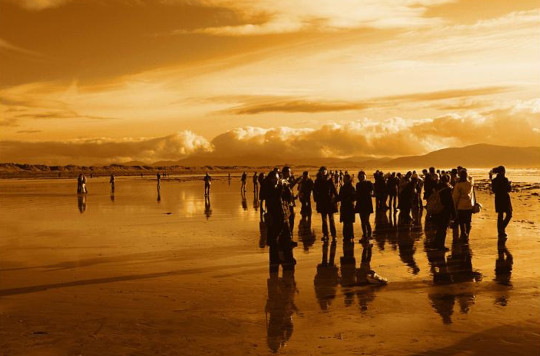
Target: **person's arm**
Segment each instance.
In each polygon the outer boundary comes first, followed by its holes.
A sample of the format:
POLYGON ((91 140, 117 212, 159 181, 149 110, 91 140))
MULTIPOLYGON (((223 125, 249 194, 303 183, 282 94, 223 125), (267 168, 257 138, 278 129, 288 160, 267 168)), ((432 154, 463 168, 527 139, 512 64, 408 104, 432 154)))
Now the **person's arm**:
POLYGON ((456 208, 459 200, 460 194, 459 187, 460 189, 460 184, 458 183, 456 183, 456 187, 455 185, 452 195, 453 201, 454 203, 454 205, 456 208))

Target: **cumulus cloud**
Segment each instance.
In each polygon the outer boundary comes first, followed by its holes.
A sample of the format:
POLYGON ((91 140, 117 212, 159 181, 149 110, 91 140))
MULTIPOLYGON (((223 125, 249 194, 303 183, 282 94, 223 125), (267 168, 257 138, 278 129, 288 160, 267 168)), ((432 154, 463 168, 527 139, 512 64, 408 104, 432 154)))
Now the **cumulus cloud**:
POLYGON ((137 139, 129 138, 115 141, 111 139, 96 139, 76 140, 60 142, 36 142, 0 141, 0 161, 5 162, 41 163, 50 164, 69 164, 119 163, 131 161, 156 162, 162 160, 176 160, 184 158, 189 155, 211 150, 211 144, 204 138, 190 131, 183 131, 168 136, 153 138, 141 138, 137 139))
POLYGON ((280 127, 272 128, 250 127, 236 128, 220 134, 210 141, 189 131, 185 131, 169 136, 147 139, 126 139, 119 141, 108 139, 80 140, 65 142, 34 142, 6 141, 0 142, 1 162, 56 163, 77 163, 81 164, 123 162, 134 160, 149 162, 189 158, 189 164, 202 165, 219 163, 236 164, 270 164, 282 162, 309 162, 318 158, 331 158, 401 156, 424 154, 437 149, 483 143, 512 146, 538 146, 540 141, 540 99, 526 101, 520 101, 509 107, 503 107, 481 112, 470 111, 414 120, 395 117, 380 121, 364 119, 343 123, 329 123, 316 128, 302 128, 280 127))

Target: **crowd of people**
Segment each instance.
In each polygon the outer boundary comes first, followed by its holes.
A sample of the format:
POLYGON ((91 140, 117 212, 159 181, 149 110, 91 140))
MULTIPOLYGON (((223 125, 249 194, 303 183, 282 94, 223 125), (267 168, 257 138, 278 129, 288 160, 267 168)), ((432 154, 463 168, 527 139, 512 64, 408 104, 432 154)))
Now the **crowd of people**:
MULTIPOLYGON (((321 216, 323 241, 335 241, 337 236, 335 214, 339 214, 339 220, 342 224, 343 240, 354 240, 354 224, 358 213, 362 234, 359 243, 369 243, 373 237, 370 217, 374 212, 391 210, 397 216, 401 225, 409 225, 413 223, 411 214, 420 209, 426 209, 426 225, 437 231, 431 249, 446 250, 445 243, 448 228, 452 228, 462 242, 467 242, 471 231, 472 216, 481 210, 481 206, 476 200, 474 181, 465 167, 459 167, 446 171, 433 168, 425 169, 419 174, 415 171, 402 172, 384 172, 377 170, 373 175, 373 180, 369 179, 364 171, 360 171, 356 178, 347 171, 332 171, 322 166, 313 180, 306 170, 298 179, 294 177, 290 167, 285 166, 282 170, 275 168, 267 174, 254 172, 253 177, 254 191, 260 201, 260 215, 267 228, 267 244, 270 248, 270 265, 273 270, 281 264, 288 267, 295 264, 291 248, 298 244, 291 239, 295 220, 295 207, 298 200, 302 218, 311 221, 313 197, 316 211, 321 216)), ((512 209, 510 197, 511 185, 506 176, 505 168, 501 166, 489 171, 492 189, 495 194, 495 207, 498 214, 498 242, 505 243, 507 236, 505 230, 512 216, 512 209)), ((241 179, 242 185, 241 190, 245 191, 247 174, 244 172, 241 179)))

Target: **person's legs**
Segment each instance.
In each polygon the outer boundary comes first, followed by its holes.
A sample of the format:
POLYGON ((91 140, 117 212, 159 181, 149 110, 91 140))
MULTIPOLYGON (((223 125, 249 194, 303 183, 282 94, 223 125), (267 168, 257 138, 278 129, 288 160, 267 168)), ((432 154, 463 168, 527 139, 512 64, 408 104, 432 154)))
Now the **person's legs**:
POLYGON ((441 215, 436 217, 437 230, 436 232, 435 247, 439 249, 443 249, 445 246, 445 241, 447 232, 448 222, 449 218, 446 216, 441 215))
POLYGON ((329 234, 328 229, 327 218, 328 214, 324 213, 321 213, 322 225, 323 239, 326 238, 328 238, 329 234))
POLYGON ((367 235, 365 235, 369 238, 373 237, 372 236, 372 228, 370 222, 370 213, 366 213, 364 217, 365 222, 366 226, 367 235))
POLYGON ((471 229, 472 215, 472 210, 467 210, 466 215, 466 236, 469 237, 471 229))
POLYGON ((330 227, 330 232, 332 236, 333 239, 335 239, 337 234, 334 220, 334 215, 331 213, 332 214, 328 214, 329 221, 330 227))
POLYGON ((362 231, 362 238, 364 238, 368 237, 367 226, 365 218, 365 214, 361 213, 360 212, 360 216, 362 231))

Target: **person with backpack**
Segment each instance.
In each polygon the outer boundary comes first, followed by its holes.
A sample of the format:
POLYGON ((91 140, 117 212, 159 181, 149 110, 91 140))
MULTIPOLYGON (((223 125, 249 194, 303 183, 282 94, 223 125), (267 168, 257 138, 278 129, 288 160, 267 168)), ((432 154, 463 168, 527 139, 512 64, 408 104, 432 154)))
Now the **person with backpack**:
POLYGON ((511 184, 505 175, 506 171, 504 166, 500 166, 493 169, 489 172, 489 176, 492 190, 495 195, 495 208, 498 215, 497 226, 499 243, 503 243, 506 241, 507 237, 505 230, 512 217, 512 206, 510 198, 511 184), (497 174, 496 178, 492 178, 493 173, 497 174))
POLYGON ((449 183, 450 179, 448 175, 444 174, 440 177, 440 181, 433 191, 428 200, 428 205, 436 225, 436 231, 434 248, 440 250, 445 251, 449 251, 445 246, 445 241, 448 227, 451 220, 455 218, 456 214, 454 203, 452 196, 452 187, 449 183))
POLYGON ((473 209, 475 204, 474 193, 474 182, 471 176, 469 180, 469 176, 467 170, 463 168, 459 173, 459 179, 454 187, 453 194, 454 205, 456 209, 459 222, 460 232, 460 237, 466 241, 468 240, 471 228, 471 224, 473 209))

